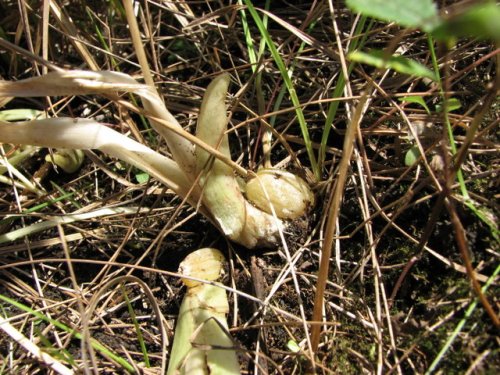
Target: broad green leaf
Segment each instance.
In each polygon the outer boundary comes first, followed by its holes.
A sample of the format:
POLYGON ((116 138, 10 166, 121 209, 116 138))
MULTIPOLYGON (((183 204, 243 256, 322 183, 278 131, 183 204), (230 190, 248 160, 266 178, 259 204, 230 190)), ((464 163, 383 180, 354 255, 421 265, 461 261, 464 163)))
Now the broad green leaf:
POLYGON ((399 55, 394 55, 387 57, 383 51, 379 50, 373 50, 369 52, 354 51, 349 55, 349 59, 355 62, 362 63, 373 66, 377 68, 392 69, 400 73, 411 75, 411 76, 424 77, 437 81, 437 78, 434 72, 418 62, 399 55))
POLYGON ((356 12, 387 22, 395 22, 403 26, 415 28, 420 28, 425 31, 428 32, 435 28, 439 23, 438 13, 435 5, 432 0, 418 0, 414 1, 402 0, 347 0, 347 6, 356 12))
POLYGON ((493 2, 472 6, 461 13, 445 20, 432 31, 432 35, 437 39, 444 40, 465 37, 472 37, 482 39, 488 39, 500 41, 500 7, 493 2))
POLYGON ((428 114, 430 114, 430 110, 422 96, 406 96, 408 97, 403 97, 399 99, 400 102, 415 103, 420 105, 425 109, 428 114))

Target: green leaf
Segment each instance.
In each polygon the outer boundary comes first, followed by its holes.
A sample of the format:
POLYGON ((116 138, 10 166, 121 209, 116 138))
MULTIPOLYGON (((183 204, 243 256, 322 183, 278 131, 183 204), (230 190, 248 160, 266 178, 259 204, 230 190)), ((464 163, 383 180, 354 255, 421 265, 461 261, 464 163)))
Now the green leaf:
POLYGON ((347 0, 347 6, 356 12, 387 22, 395 22, 403 26, 415 28, 420 28, 427 32, 432 30, 440 23, 436 7, 432 0, 418 0, 414 1, 402 0, 347 0))
POLYGON ((472 37, 480 39, 488 39, 496 41, 500 41, 500 7, 493 2, 476 5, 468 8, 461 13, 445 20, 432 31, 432 35, 437 39, 444 40, 448 40, 463 37, 472 37))
POLYGON ((301 349, 297 342, 293 340, 289 340, 287 343, 287 348, 293 353, 299 353, 301 349))
POLYGON ((150 177, 148 173, 137 173, 135 176, 136 181, 140 184, 148 182, 148 181, 150 177))
POLYGON ((430 110, 422 96, 406 96, 408 97, 403 97, 399 99, 400 102, 415 103, 420 105, 425 109, 428 114, 430 114, 430 110))
POLYGON ((0 111, 0 120, 5 121, 11 121, 30 120, 34 119, 38 117, 44 117, 44 112, 32 109, 11 109, 7 110, 0 111))
MULTIPOLYGON (((450 112, 461 108, 461 102, 456 98, 450 98, 447 100, 447 104, 446 108, 447 112, 450 112)), ((436 111, 438 112, 442 112, 444 108, 443 103, 440 103, 436 105, 436 111)))
POLYGON ((399 55, 386 56, 383 50, 373 50, 369 52, 354 51, 348 55, 350 60, 355 62, 362 63, 373 66, 377 68, 392 69, 400 73, 411 75, 411 76, 424 77, 437 81, 437 78, 434 72, 418 62, 399 55))
POLYGON ((410 148, 405 155, 405 165, 409 167, 416 163, 419 159, 421 155, 419 150, 417 146, 415 145, 410 148))

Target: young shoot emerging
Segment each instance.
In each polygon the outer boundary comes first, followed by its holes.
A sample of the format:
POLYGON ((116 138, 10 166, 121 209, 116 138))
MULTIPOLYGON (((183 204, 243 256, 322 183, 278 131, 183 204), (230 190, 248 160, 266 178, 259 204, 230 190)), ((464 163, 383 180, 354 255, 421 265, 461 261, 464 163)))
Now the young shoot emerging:
POLYGON ((187 286, 187 291, 180 308, 175 333, 167 374, 197 374, 201 375, 218 374, 236 375, 240 373, 237 357, 233 342, 229 334, 226 316, 230 310, 225 290, 216 285, 212 285, 205 283, 216 281, 221 276, 225 260, 219 249, 205 248, 196 251, 187 256, 180 264, 179 273, 184 276, 205 280, 205 282, 194 280, 190 278, 182 278, 183 283, 187 286))

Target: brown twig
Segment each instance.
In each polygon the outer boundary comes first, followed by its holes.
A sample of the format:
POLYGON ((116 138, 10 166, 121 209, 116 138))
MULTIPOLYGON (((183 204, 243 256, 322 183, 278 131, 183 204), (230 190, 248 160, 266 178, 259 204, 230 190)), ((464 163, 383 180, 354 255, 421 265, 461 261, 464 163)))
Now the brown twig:
POLYGON ((470 250, 468 246, 464 228, 459 218, 452 200, 446 198, 445 203, 448 210, 454 229, 456 241, 462 258, 467 271, 467 274, 471 280, 472 286, 485 310, 491 319, 496 328, 500 327, 500 321, 498 316, 484 294, 481 290, 481 286, 476 277, 476 273, 472 265, 469 253, 470 250))
MULTIPOLYGON (((336 224, 339 213, 349 166, 354 146, 355 137, 362 117, 363 109, 368 98, 368 94, 366 92, 360 99, 355 109, 352 120, 349 124, 344 142, 343 155, 339 167, 339 174, 329 202, 328 211, 328 218, 325 230, 325 237, 321 254, 321 258, 319 271, 315 294, 314 307, 312 321, 321 321, 323 308, 324 294, 328 277, 329 263, 334 240, 334 236, 336 228, 336 224)), ((321 325, 313 325, 311 328, 311 339, 312 349, 315 353, 319 345, 321 329, 321 325)))

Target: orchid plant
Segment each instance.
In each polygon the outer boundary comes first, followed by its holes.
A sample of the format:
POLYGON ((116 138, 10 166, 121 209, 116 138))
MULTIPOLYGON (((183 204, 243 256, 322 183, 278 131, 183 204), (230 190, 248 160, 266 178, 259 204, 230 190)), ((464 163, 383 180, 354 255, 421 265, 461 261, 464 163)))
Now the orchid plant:
POLYGON ((251 174, 232 162, 227 132, 226 97, 230 78, 228 74, 221 74, 208 86, 202 102, 195 136, 185 131, 166 107, 154 87, 139 83, 127 74, 109 71, 58 70, 45 75, 14 82, 0 81, 0 97, 25 97, 97 94, 112 97, 119 93, 133 93, 142 98, 144 111, 154 128, 167 142, 172 159, 92 119, 63 117, 38 119, 18 122, 0 121, 0 142, 5 143, 62 149, 98 150, 124 161, 146 172, 166 185, 196 207, 216 225, 228 238, 249 248, 275 244, 279 238, 279 232, 283 225, 282 219, 300 216, 313 203, 314 197, 305 181, 294 175, 284 171, 265 170, 250 178, 249 193, 254 205, 247 200, 235 175, 235 169, 247 177, 251 174))
POLYGON ((65 70, 52 65, 53 71, 45 75, 14 82, 0 80, 0 97, 23 97, 77 95, 103 95, 113 100, 118 100, 117 94, 129 93, 141 97, 143 108, 140 112, 149 119, 151 125, 166 142, 172 159, 92 119, 59 117, 18 122, 0 121, 0 143, 7 143, 64 149, 87 150, 96 149, 122 160, 146 172, 169 187, 181 197, 185 199, 216 225, 230 239, 249 248, 272 245, 278 242, 283 224, 282 220, 300 216, 315 200, 306 182, 294 175, 284 171, 265 171, 263 176, 245 170, 232 161, 227 131, 226 97, 230 79, 229 74, 221 74, 208 86, 201 104, 195 136, 185 131, 176 119, 166 107, 154 84, 131 1, 123 1, 133 43, 146 84, 140 83, 127 74, 111 71, 97 71, 65 70), (243 194, 247 188, 236 179, 235 171, 247 178, 253 177, 254 181, 249 186, 250 197, 254 204, 250 203, 243 194))

